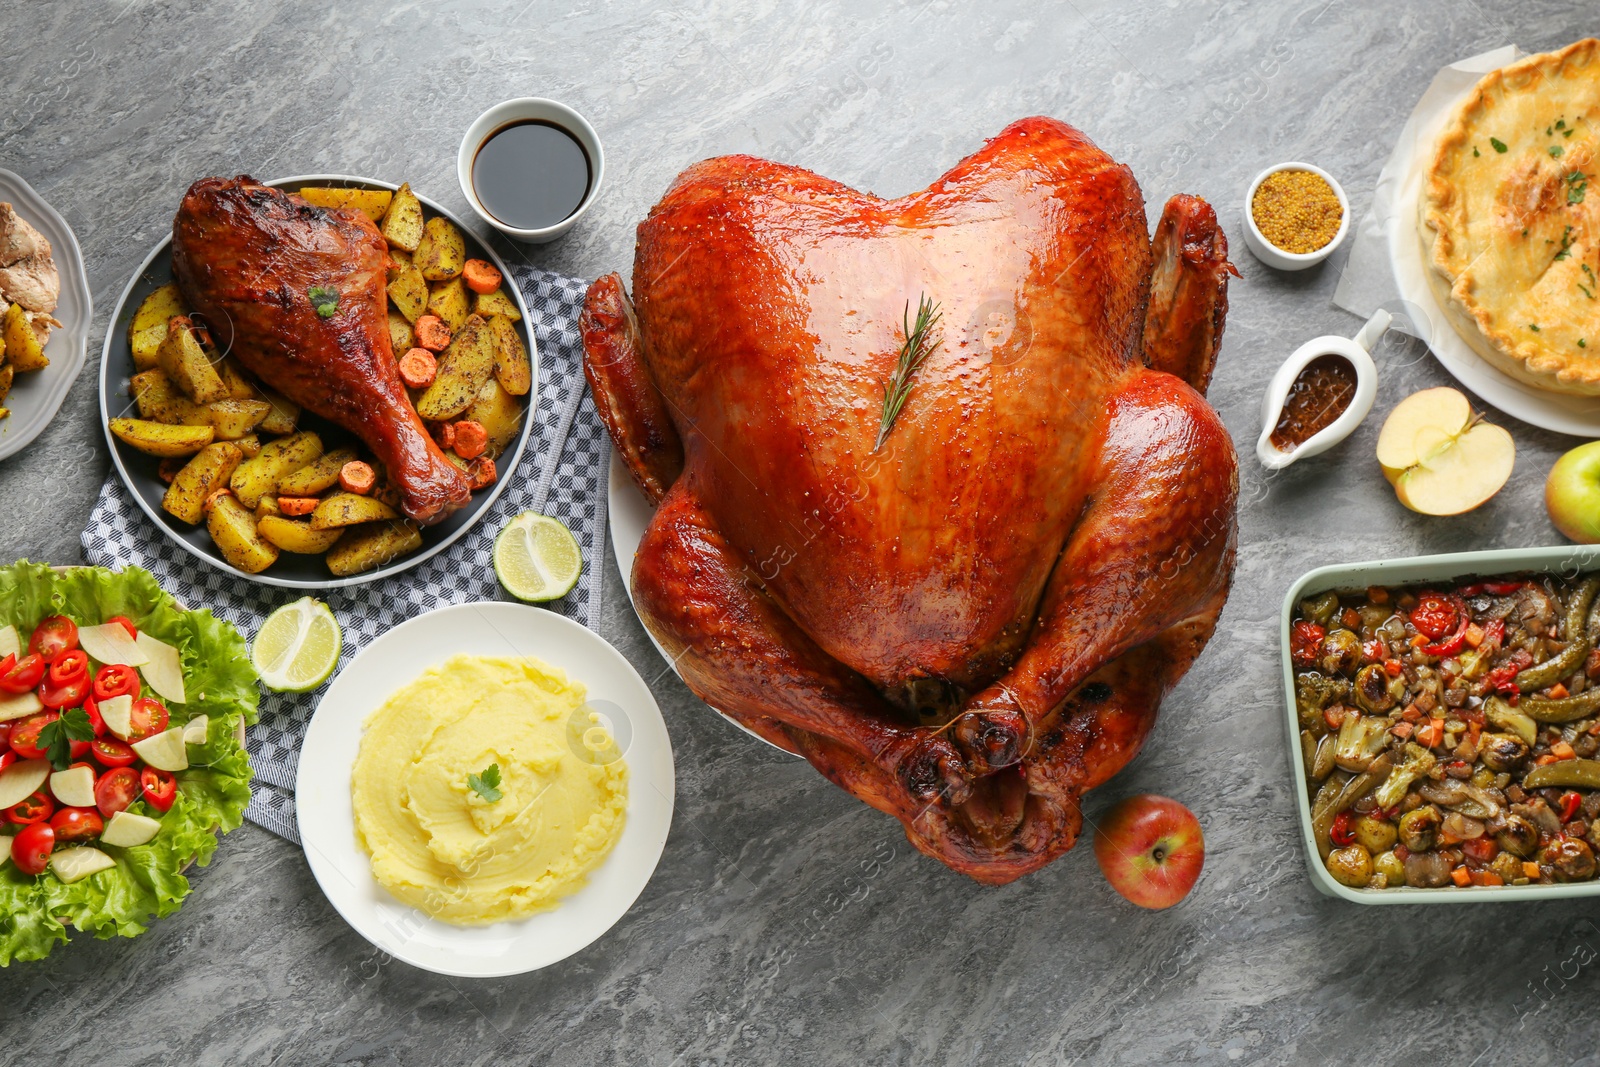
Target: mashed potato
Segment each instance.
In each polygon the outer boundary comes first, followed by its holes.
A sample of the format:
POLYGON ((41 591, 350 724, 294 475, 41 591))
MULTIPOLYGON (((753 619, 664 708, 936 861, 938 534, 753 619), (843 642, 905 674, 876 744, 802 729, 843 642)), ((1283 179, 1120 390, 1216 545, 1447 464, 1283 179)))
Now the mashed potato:
POLYGON ((585 689, 537 659, 456 656, 399 690, 367 720, 352 778, 356 834, 371 858, 373 876, 398 898, 439 920, 460 925, 479 925, 523 917, 550 908, 585 884, 588 873, 601 864, 622 833, 627 799, 627 769, 610 736, 584 713, 585 689), (490 801, 469 783, 469 775, 480 775, 492 765, 498 768, 500 798, 490 801))

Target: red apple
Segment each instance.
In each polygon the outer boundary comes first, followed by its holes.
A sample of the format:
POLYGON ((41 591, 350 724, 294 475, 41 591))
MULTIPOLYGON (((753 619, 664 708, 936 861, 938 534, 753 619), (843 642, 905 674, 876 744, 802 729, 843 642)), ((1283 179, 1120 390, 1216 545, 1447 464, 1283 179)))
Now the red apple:
POLYGON ((1198 879, 1204 862, 1204 839, 1198 819, 1187 807, 1167 797, 1147 794, 1130 797, 1114 806, 1095 829, 1094 851, 1102 872, 1114 889, 1133 904, 1156 910, 1170 907, 1186 897, 1198 879))

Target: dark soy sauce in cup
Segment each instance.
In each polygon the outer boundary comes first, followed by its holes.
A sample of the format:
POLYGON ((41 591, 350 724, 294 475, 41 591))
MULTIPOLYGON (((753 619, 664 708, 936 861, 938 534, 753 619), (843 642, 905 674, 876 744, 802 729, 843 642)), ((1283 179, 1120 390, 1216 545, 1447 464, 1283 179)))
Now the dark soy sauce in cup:
POLYGON ((520 229, 539 229, 556 225, 574 213, 586 198, 592 181, 592 166, 583 145, 563 127, 544 120, 524 120, 499 127, 478 148, 471 170, 474 191, 486 211, 503 224, 520 229))

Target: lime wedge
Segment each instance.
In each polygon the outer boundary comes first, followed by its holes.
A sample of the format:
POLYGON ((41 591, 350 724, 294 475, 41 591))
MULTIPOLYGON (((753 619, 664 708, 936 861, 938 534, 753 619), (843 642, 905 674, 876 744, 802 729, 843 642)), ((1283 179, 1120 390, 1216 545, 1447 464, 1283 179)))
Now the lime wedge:
POLYGON ((565 595, 574 587, 582 571, 582 556, 578 542, 567 528, 557 520, 529 510, 518 515, 508 522, 496 538, 493 555, 494 567, 498 580, 509 593, 524 601, 537 602, 553 600, 565 595))
POLYGON ((338 662, 342 646, 342 634, 339 624, 326 604, 310 597, 304 597, 274 611, 264 622, 256 634, 251 650, 251 660, 263 684, 273 690, 283 692, 305 692, 320 686, 333 672, 338 662))

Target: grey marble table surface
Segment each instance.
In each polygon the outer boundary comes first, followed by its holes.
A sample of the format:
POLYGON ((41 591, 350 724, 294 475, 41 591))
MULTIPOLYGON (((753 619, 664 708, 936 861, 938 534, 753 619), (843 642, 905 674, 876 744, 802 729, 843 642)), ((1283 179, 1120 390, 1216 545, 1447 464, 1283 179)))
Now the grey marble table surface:
MULTIPOLYGON (((732 151, 776 157, 888 196, 917 190, 1014 118, 1042 112, 1075 123, 1135 171, 1152 206, 1183 190, 1217 203, 1240 267, 1212 397, 1244 455, 1238 577, 1215 639, 1175 693, 1141 756, 1085 805, 1090 820, 1131 792, 1165 792, 1198 811, 1209 842, 1205 874, 1190 898, 1163 914, 1139 911, 1112 893, 1085 844, 1045 870, 1001 889, 980 887, 913 851, 895 823, 713 716, 662 664, 628 606, 615 560, 607 558, 605 633, 653 684, 675 740, 679 804, 660 868, 631 913, 587 952, 537 974, 491 981, 447 980, 380 957, 326 903, 297 848, 250 825, 228 837, 181 911, 136 940, 77 939, 44 961, 0 971, 0 1063, 546 1064, 1600 1063, 1598 919, 1593 901, 1366 909, 1318 896, 1305 873, 1282 729, 1275 622, 1283 591, 1299 573, 1325 562, 1440 551, 1559 543, 1540 500, 1545 472, 1573 441, 1500 416, 1520 447, 1512 484, 1488 505, 1459 519, 1425 519, 1401 508, 1372 458, 1376 417, 1337 450, 1268 478, 1251 457, 1262 387, 1278 361, 1306 338, 1359 325, 1330 304, 1344 258, 1294 276, 1267 271, 1238 240, 1244 186, 1267 163, 1306 158, 1339 175, 1360 212, 1410 108, 1440 65, 1505 43, 1550 49, 1595 31, 1594 6, 1581 0, 1334 2, 1319 0, 787 3, 776 0, 353 4, 280 0, 208 5, 120 0, 0 4, 0 165, 24 175, 71 223, 84 249, 97 311, 89 361, 53 424, 26 452, 0 463, 0 557, 79 562, 78 536, 108 465, 94 395, 98 354, 113 302, 196 176, 331 171, 401 177, 466 216, 453 165, 460 133, 488 104, 520 94, 558 97, 587 114, 607 146, 607 183, 596 209, 560 244, 502 252, 583 277, 631 265, 633 226, 687 163, 732 151)), ((1451 381, 1426 352, 1396 344, 1383 350, 1378 415, 1409 391, 1451 381)))

